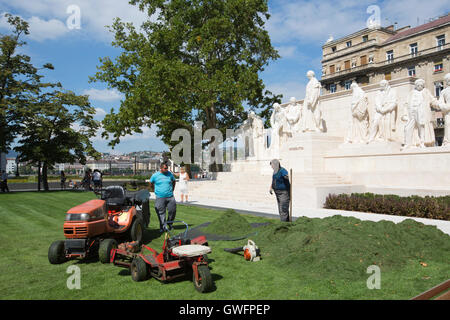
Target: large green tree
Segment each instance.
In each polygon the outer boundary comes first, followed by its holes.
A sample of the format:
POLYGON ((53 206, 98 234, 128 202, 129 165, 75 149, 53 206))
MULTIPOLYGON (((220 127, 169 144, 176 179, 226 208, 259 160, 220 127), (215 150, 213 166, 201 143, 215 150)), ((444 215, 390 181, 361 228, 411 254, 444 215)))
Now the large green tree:
POLYGON ((192 134, 194 121, 204 121, 204 129, 217 128, 224 133, 227 128, 233 129, 247 117, 244 106, 267 113, 266 109, 281 98, 266 90, 260 75, 269 61, 279 58, 277 51, 272 47, 268 32, 264 29, 265 21, 269 18, 267 0, 211 0, 207 1, 193 0, 131 0, 130 4, 135 5, 148 14, 148 19, 138 28, 132 24, 123 22, 117 18, 111 27, 116 39, 111 43, 123 52, 113 61, 110 57, 100 58, 101 65, 91 81, 102 81, 123 93, 125 98, 121 103, 119 111, 108 114, 103 121, 104 136, 112 140, 109 144, 113 146, 120 142, 121 136, 141 131, 141 126, 157 124, 159 129, 157 133, 165 143, 171 146, 178 143, 171 141, 171 134, 175 129, 182 128, 188 129, 192 134))
POLYGON ((7 152, 10 148, 11 144, 20 132, 23 125, 23 116, 29 112, 29 101, 45 87, 54 87, 58 84, 44 83, 41 82, 42 75, 37 72, 41 69, 53 69, 52 64, 45 64, 42 68, 38 68, 33 65, 29 56, 17 53, 19 49, 26 44, 20 37, 29 34, 28 27, 28 23, 20 18, 9 14, 4 14, 12 30, 9 34, 0 34, 0 152, 7 152))
POLYGON ((95 134, 99 126, 98 122, 93 119, 96 110, 91 107, 87 96, 79 96, 70 91, 63 90, 60 83, 48 83, 40 81, 44 77, 38 73, 40 69, 53 69, 52 65, 48 63, 41 68, 37 68, 32 64, 29 56, 17 52, 27 43, 20 39, 25 35, 29 34, 28 23, 19 17, 6 14, 7 20, 12 30, 10 34, 0 34, 0 152, 6 152, 10 149, 14 141, 17 145, 14 150, 19 152, 20 161, 27 161, 42 168, 44 187, 48 191, 47 170, 58 162, 62 163, 79 161, 85 163, 87 155, 98 156, 90 140, 95 134))
POLYGON ((99 154, 92 146, 91 138, 95 135, 100 123, 94 120, 95 110, 90 104, 87 96, 79 96, 72 92, 58 89, 40 94, 29 106, 30 112, 22 119, 24 127, 21 131, 21 139, 18 141, 19 145, 13 149, 20 153, 20 160, 32 163, 42 169, 42 179, 44 190, 49 190, 47 177, 48 169, 52 169, 56 163, 73 163, 78 160, 81 164, 86 164, 86 156, 89 155, 98 158, 99 154))

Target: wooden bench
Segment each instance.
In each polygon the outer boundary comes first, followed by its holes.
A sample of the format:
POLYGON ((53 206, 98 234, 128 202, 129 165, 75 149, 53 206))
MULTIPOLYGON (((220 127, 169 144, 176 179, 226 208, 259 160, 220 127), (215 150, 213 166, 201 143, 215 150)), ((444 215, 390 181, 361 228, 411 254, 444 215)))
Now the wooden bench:
POLYGON ((450 279, 422 293, 417 296, 412 298, 411 300, 450 300, 450 279))

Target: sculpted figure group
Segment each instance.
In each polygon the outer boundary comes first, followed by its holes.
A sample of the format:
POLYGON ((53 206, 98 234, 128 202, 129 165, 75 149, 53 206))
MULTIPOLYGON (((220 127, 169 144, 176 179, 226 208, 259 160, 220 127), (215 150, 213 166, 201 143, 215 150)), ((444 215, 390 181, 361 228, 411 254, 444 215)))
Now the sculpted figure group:
MULTIPOLYGON (((444 79, 447 88, 442 91, 438 100, 426 89, 424 80, 420 79, 416 80, 412 91, 404 105, 403 114, 399 115, 400 107, 396 91, 390 86, 388 81, 384 80, 380 81, 380 87, 374 99, 373 112, 369 120, 369 103, 367 95, 355 82, 351 86, 352 94, 349 110, 348 129, 345 139, 345 143, 362 144, 369 144, 377 141, 389 143, 398 139, 398 116, 403 123, 403 135, 404 139, 402 149, 417 147, 421 148, 435 145, 435 139, 431 108, 441 111, 445 120, 445 126, 443 146, 450 146, 450 72, 444 79)), ((276 102, 273 107, 273 111, 270 119, 271 131, 270 145, 268 149, 271 156, 276 158, 279 153, 280 145, 296 134, 304 132, 323 132, 324 128, 319 98, 321 87, 320 82, 316 79, 313 71, 307 71, 309 81, 306 87, 306 92, 303 104, 297 102, 295 97, 291 97, 288 105, 283 107, 276 102)), ((258 157, 263 155, 267 146, 265 142, 265 132, 262 119, 251 112, 249 116, 249 129, 251 129, 253 141, 253 154, 258 157)))

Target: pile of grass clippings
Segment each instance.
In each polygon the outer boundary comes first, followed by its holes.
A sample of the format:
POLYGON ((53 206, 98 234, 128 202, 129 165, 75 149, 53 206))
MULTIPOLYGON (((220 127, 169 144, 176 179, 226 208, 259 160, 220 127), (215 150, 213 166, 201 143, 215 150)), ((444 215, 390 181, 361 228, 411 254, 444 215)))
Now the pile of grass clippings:
MULTIPOLYGON (((401 268, 412 260, 416 263, 427 263, 427 261, 442 262, 444 265, 450 261, 450 236, 433 226, 425 225, 409 219, 397 224, 389 221, 371 222, 349 217, 335 216, 322 219, 301 217, 292 223, 283 223, 279 222, 263 227, 253 239, 260 248, 263 259, 279 266, 282 272, 293 272, 300 276, 324 279, 367 279, 367 267, 374 265, 379 266, 381 271, 388 271, 401 268)), ((448 271, 450 277, 450 267, 448 271)))
POLYGON ((233 210, 229 209, 203 229, 203 232, 209 234, 224 235, 233 237, 238 236, 243 236, 253 232, 252 227, 248 221, 244 217, 233 210))

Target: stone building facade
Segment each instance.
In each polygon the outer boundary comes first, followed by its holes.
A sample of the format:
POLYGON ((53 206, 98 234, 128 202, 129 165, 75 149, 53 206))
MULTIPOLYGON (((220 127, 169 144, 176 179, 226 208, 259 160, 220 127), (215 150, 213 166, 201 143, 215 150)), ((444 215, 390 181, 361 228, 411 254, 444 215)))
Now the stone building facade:
MULTIPOLYGON (((448 14, 422 25, 412 28, 408 26, 395 30, 394 26, 373 28, 367 28, 339 39, 329 41, 323 45, 322 70, 321 84, 323 89, 322 95, 332 95, 342 91, 350 90, 351 83, 356 82, 361 86, 377 84, 384 79, 390 81, 407 77, 424 79, 427 89, 437 97, 444 88, 443 78, 445 74, 450 72, 450 14, 448 14)), ((441 112, 434 112, 435 128, 437 140, 442 138, 444 124, 441 112)))

